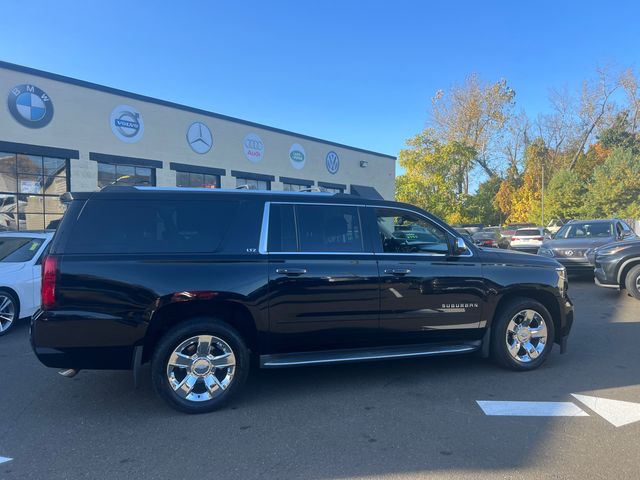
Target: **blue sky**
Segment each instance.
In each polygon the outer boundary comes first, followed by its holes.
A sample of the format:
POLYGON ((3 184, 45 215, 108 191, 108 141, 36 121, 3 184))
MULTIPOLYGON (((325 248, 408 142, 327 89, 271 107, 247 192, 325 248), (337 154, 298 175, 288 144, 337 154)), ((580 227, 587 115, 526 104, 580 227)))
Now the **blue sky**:
POLYGON ((592 74, 597 64, 638 67, 640 48, 640 2, 488 1, 449 2, 407 1, 335 1, 313 2, 289 1, 199 1, 163 2, 133 2, 3 1, 4 22, 0 34, 0 59, 8 61, 364 148, 396 155, 409 137, 420 131, 427 122, 430 99, 436 90, 461 82, 470 72, 477 72, 486 80, 505 78, 516 92, 517 105, 533 115, 546 109, 549 87, 577 88, 582 79, 592 74))

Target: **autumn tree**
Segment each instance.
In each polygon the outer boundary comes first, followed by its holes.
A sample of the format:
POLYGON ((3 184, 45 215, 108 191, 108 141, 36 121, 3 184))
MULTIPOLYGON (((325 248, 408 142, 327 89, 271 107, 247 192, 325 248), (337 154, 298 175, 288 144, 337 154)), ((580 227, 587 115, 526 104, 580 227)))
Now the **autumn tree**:
POLYGON ((492 161, 499 133, 509 119, 514 102, 515 92, 507 84, 506 80, 501 80, 494 83, 484 83, 477 74, 471 74, 462 85, 454 86, 448 93, 441 90, 436 93, 432 100, 432 123, 439 140, 443 143, 457 143, 474 150, 476 154, 465 172, 465 193, 469 192, 469 173, 472 167, 478 167, 489 177, 496 176, 499 169, 492 161))
POLYGON ((587 189, 587 185, 575 171, 565 169, 556 173, 551 179, 546 189, 545 202, 545 209, 549 218, 559 218, 564 220, 578 218, 582 215, 585 196, 587 189))

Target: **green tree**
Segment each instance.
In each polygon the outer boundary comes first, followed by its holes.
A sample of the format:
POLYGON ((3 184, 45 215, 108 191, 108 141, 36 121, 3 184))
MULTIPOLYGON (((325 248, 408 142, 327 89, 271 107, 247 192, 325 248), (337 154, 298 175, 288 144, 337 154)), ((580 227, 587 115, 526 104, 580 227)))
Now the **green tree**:
POLYGON ((465 219, 462 212, 464 203, 467 196, 461 192, 460 184, 461 166, 472 161, 475 154, 475 150, 458 142, 451 142, 444 144, 435 139, 432 131, 428 129, 407 141, 408 148, 401 151, 399 157, 400 165, 405 169, 405 173, 396 179, 396 198, 401 201, 417 205, 451 222, 458 222, 465 219))
POLYGON ((585 215, 595 217, 610 217, 614 216, 626 218, 640 218, 640 158, 631 151, 618 148, 612 152, 603 164, 595 169, 585 200, 585 215))
POLYGON ((492 177, 480 184, 475 194, 469 197, 465 203, 464 208, 464 213, 472 222, 481 223, 488 225, 498 225, 502 223, 503 216, 501 212, 494 203, 494 200, 498 194, 503 180, 499 177, 492 177))
POLYGON ((545 202, 546 218, 552 218, 569 219, 581 217, 587 186, 576 172, 567 169, 563 169, 555 174, 551 179, 547 186, 545 197, 545 202))

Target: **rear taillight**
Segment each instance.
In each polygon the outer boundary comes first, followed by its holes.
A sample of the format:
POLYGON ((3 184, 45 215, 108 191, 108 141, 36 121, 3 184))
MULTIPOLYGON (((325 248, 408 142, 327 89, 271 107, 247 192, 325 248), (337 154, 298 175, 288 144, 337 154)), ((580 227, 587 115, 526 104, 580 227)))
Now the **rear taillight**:
POLYGON ((544 239, 544 237, 540 236, 538 237, 536 237, 535 240, 539 241, 543 241, 544 239))
POLYGON ((518 241, 520 240, 519 237, 513 237, 512 236, 511 241, 518 241))
POLYGON ((47 256, 44 260, 42 268, 41 300, 43 310, 51 308, 55 305, 57 272, 58 268, 58 262, 55 256, 47 256))

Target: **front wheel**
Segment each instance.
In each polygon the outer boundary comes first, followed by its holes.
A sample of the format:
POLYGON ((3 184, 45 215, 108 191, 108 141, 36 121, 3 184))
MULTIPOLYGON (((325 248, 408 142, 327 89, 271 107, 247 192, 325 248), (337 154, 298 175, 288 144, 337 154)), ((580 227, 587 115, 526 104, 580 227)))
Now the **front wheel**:
POLYGON ((152 359, 152 378, 155 390, 173 408, 188 413, 203 413, 215 410, 223 406, 240 388, 247 377, 249 366, 249 353, 242 338, 234 329, 223 322, 212 319, 201 318, 186 322, 175 327, 164 335, 157 346, 152 359))
POLYGON ((19 309, 18 302, 14 295, 4 290, 0 290, 0 336, 4 335, 12 328, 19 317, 19 309))
POLYGON ((640 300, 640 265, 639 265, 632 268, 627 275, 625 285, 627 292, 636 299, 640 300))
POLYGON ((531 299, 519 298, 510 302, 500 309, 494 321, 491 339, 491 356, 501 366, 515 370, 532 370, 540 366, 546 359, 551 351, 554 339, 554 327, 552 318, 547 309, 541 303, 531 299))

